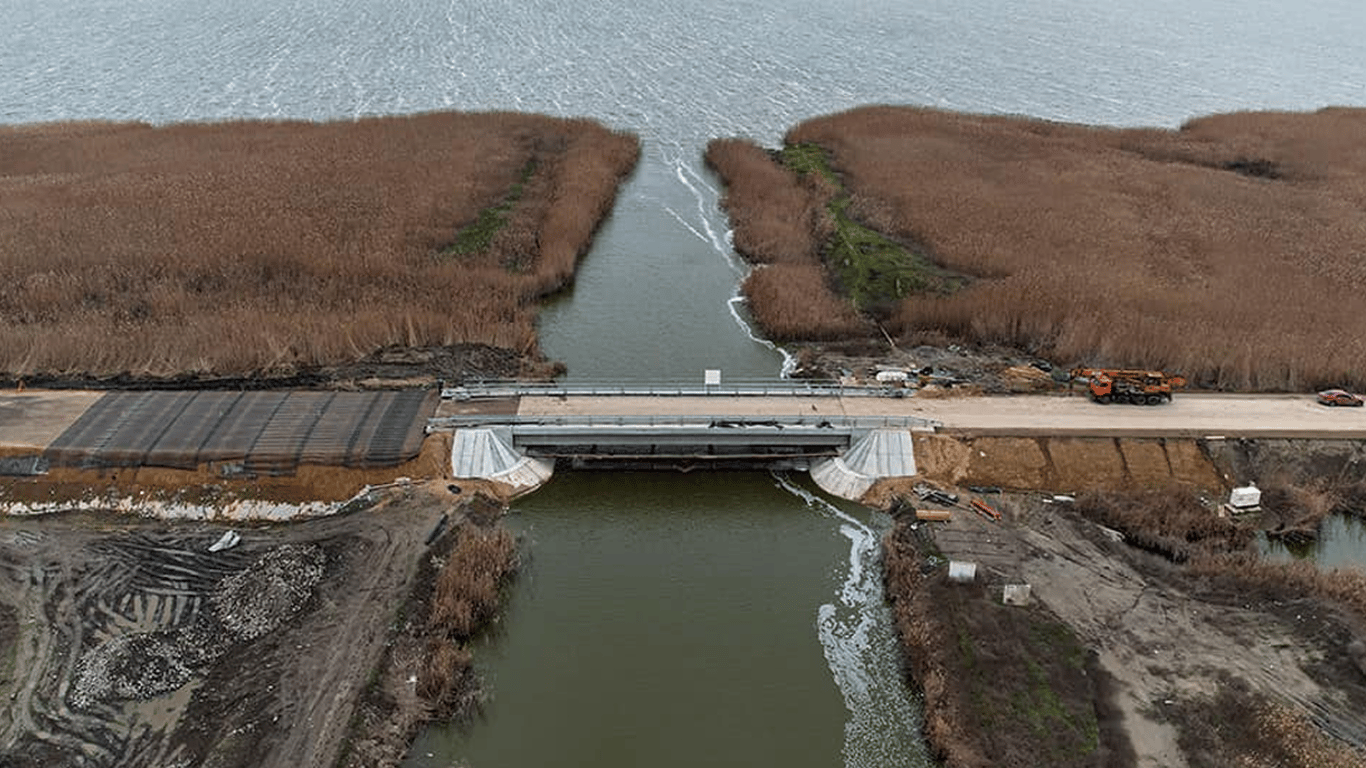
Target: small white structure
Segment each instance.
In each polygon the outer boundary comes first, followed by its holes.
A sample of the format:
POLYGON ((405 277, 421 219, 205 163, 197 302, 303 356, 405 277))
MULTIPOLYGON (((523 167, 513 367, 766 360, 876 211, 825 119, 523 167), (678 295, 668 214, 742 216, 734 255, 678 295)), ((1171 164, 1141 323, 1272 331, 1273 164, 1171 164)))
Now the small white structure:
POLYGON ((1018 606, 1025 606, 1029 604, 1031 600, 1031 585, 1027 584, 1010 584, 1004 585, 1002 598, 1005 605, 1018 606))
POLYGON ((1237 487, 1232 489, 1230 493, 1229 505, 1238 509, 1248 509, 1260 506, 1261 491, 1256 486, 1254 482, 1245 487, 1237 487))
POLYGON ((1229 501, 1224 504, 1220 512, 1221 516, 1236 515, 1259 512, 1261 509, 1260 505, 1261 491, 1254 483, 1249 483, 1247 487, 1234 487, 1230 493, 1229 501))
POLYGON ((949 579, 956 582, 971 582, 975 580, 977 565, 975 562, 958 561, 950 561, 949 566, 949 579))

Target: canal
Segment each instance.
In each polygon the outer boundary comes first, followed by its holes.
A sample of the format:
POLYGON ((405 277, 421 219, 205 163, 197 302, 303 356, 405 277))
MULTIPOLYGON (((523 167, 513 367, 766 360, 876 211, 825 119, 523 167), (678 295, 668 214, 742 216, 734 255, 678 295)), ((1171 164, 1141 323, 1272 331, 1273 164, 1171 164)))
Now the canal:
POLYGON ((923 765, 916 704, 900 681, 898 656, 879 581, 878 533, 889 521, 855 505, 829 503, 812 493, 802 480, 756 471, 711 474, 567 472, 516 504, 508 521, 523 539, 526 559, 504 621, 475 653, 493 694, 482 720, 472 728, 432 728, 413 746, 409 766, 447 766, 453 756, 477 766, 575 765, 680 767, 701 765, 868 766, 923 765))
MULTIPOLYGON (((1315 109, 1328 104, 1360 104, 1366 77, 1366 27, 1355 2, 1327 0, 1310 8, 1264 0, 1160 0, 1125 9, 1083 0, 1001 3, 991 0, 690 2, 599 0, 563 4, 350 0, 255 0, 200 6, 164 1, 0 2, 0 122, 15 123, 76 119, 174 121, 243 118, 333 119, 439 110, 518 110, 594 118, 642 137, 642 158, 571 288, 541 316, 541 344, 547 356, 567 362, 570 380, 699 381, 704 369, 721 369, 724 380, 779 377, 785 357, 746 328, 735 293, 745 271, 732 252, 717 183, 700 159, 710 137, 746 136, 772 147, 801 119, 871 103, 899 103, 1112 125, 1177 126, 1194 115, 1242 109, 1315 109)), ((915 700, 902 688, 876 576, 879 515, 821 498, 800 482, 759 472, 685 475, 567 473, 512 506, 510 522, 523 537, 526 564, 503 624, 478 655, 492 695, 485 717, 470 730, 433 729, 420 738, 411 766, 665 765, 897 766, 922 764, 915 700)))

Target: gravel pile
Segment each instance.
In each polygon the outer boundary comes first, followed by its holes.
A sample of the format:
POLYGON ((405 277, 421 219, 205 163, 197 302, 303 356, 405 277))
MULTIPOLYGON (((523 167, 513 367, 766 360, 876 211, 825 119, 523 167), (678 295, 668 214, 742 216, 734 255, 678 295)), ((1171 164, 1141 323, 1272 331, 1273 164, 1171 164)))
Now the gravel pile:
POLYGON ((162 633, 134 633, 110 638, 84 653, 78 665, 70 698, 71 705, 85 709, 97 701, 111 699, 125 699, 144 700, 176 689, 189 682, 193 672, 183 658, 181 646, 175 636, 162 633))
POLYGON ((282 545, 265 554, 244 570, 224 578, 212 595, 211 600, 223 625, 240 640, 253 640, 270 632, 303 608, 324 573, 325 554, 317 545, 282 545))
POLYGON ((179 688, 227 653, 235 643, 254 640, 270 632, 303 609, 324 574, 325 554, 318 545, 283 545, 267 552, 246 568, 222 578, 209 596, 214 615, 200 614, 193 622, 172 631, 140 632, 112 636, 84 652, 78 662, 68 700, 73 707, 86 710, 99 701, 122 700, 146 700, 179 688))

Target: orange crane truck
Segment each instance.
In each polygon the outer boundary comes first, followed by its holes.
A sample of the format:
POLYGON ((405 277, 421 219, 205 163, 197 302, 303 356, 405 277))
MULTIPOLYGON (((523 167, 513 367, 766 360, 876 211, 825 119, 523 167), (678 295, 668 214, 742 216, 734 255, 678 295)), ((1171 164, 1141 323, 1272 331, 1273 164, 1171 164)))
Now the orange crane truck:
POLYGON ((1125 403, 1154 405, 1171 401, 1173 389, 1184 387, 1186 382, 1183 377, 1171 375, 1158 371, 1115 369, 1096 369, 1078 368, 1071 371, 1072 380, 1085 379, 1092 398, 1099 403, 1125 403))

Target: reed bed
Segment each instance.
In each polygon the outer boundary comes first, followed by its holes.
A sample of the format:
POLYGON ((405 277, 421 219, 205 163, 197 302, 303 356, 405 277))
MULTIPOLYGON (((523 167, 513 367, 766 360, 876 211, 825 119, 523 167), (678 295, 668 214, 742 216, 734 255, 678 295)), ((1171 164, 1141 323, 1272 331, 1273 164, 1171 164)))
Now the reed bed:
POLYGON ((1173 562, 1184 563, 1201 554, 1248 551, 1257 535, 1252 529, 1240 526, 1212 512, 1200 499, 1196 491, 1183 487, 1172 487, 1125 494, 1097 491, 1085 493, 1078 498, 1076 508, 1085 518, 1122 532, 1130 545, 1159 554, 1173 562))
POLYGON ((835 227, 827 210, 835 189, 818 174, 797 175, 773 161, 766 151, 752 142, 735 139, 717 139, 707 144, 706 163, 725 179, 727 189, 722 204, 730 216, 735 251, 756 267, 741 285, 752 315, 767 336, 775 340, 831 340, 867 334, 870 328, 836 289, 820 258, 821 247, 835 227))
MULTIPOLYGON (((1122 531, 1128 544, 1162 555, 1172 562, 1183 564, 1182 573, 1204 584, 1216 586, 1244 598, 1265 597, 1275 601, 1311 597, 1338 606, 1366 627, 1366 574, 1354 569, 1320 570, 1313 562, 1273 562, 1262 559, 1252 547, 1255 531, 1220 517, 1200 503, 1194 491, 1179 486, 1126 495, 1093 491, 1077 498, 1076 510, 1087 519, 1122 531)), ((1332 509, 1342 510, 1340 496, 1333 490, 1311 488, 1298 491, 1289 487, 1276 487, 1262 496, 1264 500, 1304 504, 1292 514, 1310 517, 1315 525, 1332 509)), ((1355 491, 1355 485, 1344 486, 1355 491)))
MULTIPOLYGON (((1366 575, 1355 569, 1320 570, 1313 562, 1273 562, 1262 559, 1250 546, 1251 533, 1201 508, 1189 491, 1175 488, 1130 498, 1095 493, 1078 499, 1078 511, 1087 518, 1123 529, 1130 544, 1159 553, 1182 565, 1173 573, 1197 597, 1245 605, 1256 603, 1290 612, 1317 614, 1312 640, 1326 645, 1317 674, 1343 681, 1344 690, 1361 689, 1354 682, 1366 668, 1366 645, 1359 632, 1366 623, 1366 575), (1232 532, 1236 530, 1246 531, 1246 539, 1232 532)), ((1184 699, 1166 713, 1179 732, 1179 741, 1191 766, 1356 766, 1364 757, 1307 719, 1304 711, 1293 709, 1236 679, 1228 679, 1212 700, 1184 699)), ((1297 492, 1289 486, 1262 495, 1264 502, 1301 504, 1299 515, 1320 516, 1341 501, 1334 492, 1317 487, 1297 492)), ((1345 726, 1356 744, 1366 731, 1351 722, 1334 725, 1334 731, 1345 726)), ((1357 704, 1343 703, 1348 710, 1357 704)))
POLYGON ((254 122, 172 125, 77 123, 0 128, 0 351, 0 374, 71 376, 271 375, 358 361, 382 348, 480 344, 534 354, 536 301, 566 284, 638 156, 638 140, 588 121, 508 113, 442 113, 330 123, 254 122), (448 248, 484 211, 502 204, 509 210, 484 249, 459 254, 448 248), (508 205, 509 190, 520 185, 522 193, 508 205))
MULTIPOLYGON (((853 198, 851 211, 858 219, 900 241, 916 243, 947 269, 976 278, 971 286, 947 296, 909 296, 885 320, 904 341, 929 336, 1011 345, 1063 362, 1122 367, 1151 367, 1183 372, 1197 386, 1245 390, 1304 390, 1330 385, 1366 388, 1366 311, 1366 110, 1335 108, 1312 113, 1236 113, 1192 120, 1178 130, 1097 128, 1019 118, 957 114, 926 109, 878 106, 808 120, 787 133, 787 144, 815 143, 826 149, 853 198)), ((737 221, 736 247, 750 243, 740 233, 749 221, 803 220, 809 203, 775 181, 778 188, 737 221)), ((755 180, 778 177, 755 168, 758 157, 751 151, 742 168, 755 180)), ((764 234, 757 242, 797 242, 795 235, 764 234)), ((722 174, 735 185, 741 172, 722 174)))
POLYGON ((1186 764, 1193 768, 1359 768, 1363 756, 1324 733, 1305 716, 1254 691, 1240 679, 1225 680, 1213 695, 1178 699, 1164 706, 1166 717, 1177 727, 1178 739, 1186 764))
POLYGON ((467 640, 494 615, 500 604, 501 588, 512 573, 516 564, 516 548, 512 534, 502 526, 487 528, 472 524, 462 524, 458 531, 458 542, 436 578, 429 624, 436 635, 463 641, 467 640))
POLYGON ((339 767, 400 766, 423 725, 435 720, 468 720, 478 714, 485 695, 473 664, 470 640, 494 623, 505 588, 519 565, 514 537, 500 522, 503 504, 486 496, 475 496, 455 511, 461 522, 438 536, 420 562, 407 601, 400 607, 382 660, 357 708, 339 767))

